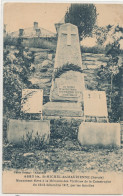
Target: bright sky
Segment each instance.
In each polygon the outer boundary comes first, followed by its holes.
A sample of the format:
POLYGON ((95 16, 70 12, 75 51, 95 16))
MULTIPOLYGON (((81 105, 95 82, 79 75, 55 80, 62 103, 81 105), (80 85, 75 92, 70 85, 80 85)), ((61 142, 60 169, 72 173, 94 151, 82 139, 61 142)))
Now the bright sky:
MULTIPOLYGON (((39 23, 39 27, 42 27, 55 33, 55 29, 54 24, 60 21, 64 16, 67 9, 70 5, 71 4, 65 3, 15 3, 7 3, 5 4, 4 5, 4 24, 7 24, 7 31, 10 32, 18 30, 20 28, 24 28, 31 27, 33 26, 33 22, 35 21, 39 23)), ((103 25, 113 24, 123 26, 123 4, 96 4, 97 12, 99 13, 97 22, 99 26, 105 26, 103 25)))

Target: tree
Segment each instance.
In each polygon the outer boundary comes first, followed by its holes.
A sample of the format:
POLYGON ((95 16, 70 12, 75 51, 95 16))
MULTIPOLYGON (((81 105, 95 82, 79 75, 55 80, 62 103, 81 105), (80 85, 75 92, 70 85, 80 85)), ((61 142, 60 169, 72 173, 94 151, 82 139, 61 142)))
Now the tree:
POLYGON ((110 117, 110 120, 114 122, 115 121, 119 121, 122 116, 121 115, 121 102, 120 95, 121 97, 122 79, 122 70, 123 62, 119 63, 119 56, 121 52, 120 47, 120 40, 123 39, 121 35, 123 34, 122 28, 117 27, 113 33, 112 38, 113 36, 113 43, 111 43, 107 44, 105 51, 106 56, 110 57, 109 58, 109 61, 107 62, 107 66, 102 68, 98 73, 102 81, 107 80, 109 81, 110 87, 110 93, 108 94, 109 98, 109 105, 110 109, 109 113, 110 117), (119 37, 116 35, 118 31, 119 35, 119 37))
POLYGON ((103 45, 107 38, 108 32, 109 32, 111 27, 108 25, 109 26, 100 27, 96 25, 95 26, 93 32, 93 33, 96 37, 98 46, 99 45, 103 45))
POLYGON ((77 26, 78 27, 80 40, 84 39, 83 38, 91 35, 93 29, 96 22, 97 15, 96 10, 96 9, 95 5, 91 4, 71 4, 70 8, 68 10, 65 15, 65 22, 67 23, 71 23, 77 26))

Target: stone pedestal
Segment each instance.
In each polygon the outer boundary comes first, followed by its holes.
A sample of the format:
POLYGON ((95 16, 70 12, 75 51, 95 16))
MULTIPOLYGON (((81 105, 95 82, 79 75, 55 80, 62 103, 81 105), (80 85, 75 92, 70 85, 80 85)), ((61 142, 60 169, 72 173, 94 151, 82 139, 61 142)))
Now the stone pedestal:
POLYGON ((69 102, 50 102, 46 104, 43 107, 43 116, 57 116, 61 117, 59 116, 64 117, 62 116, 67 117, 82 117, 83 115, 81 103, 69 102))
POLYGON ((78 139, 81 145, 102 145, 107 146, 109 145, 120 146, 120 124, 118 123, 98 123, 88 122, 84 122, 80 124, 78 135, 78 139))

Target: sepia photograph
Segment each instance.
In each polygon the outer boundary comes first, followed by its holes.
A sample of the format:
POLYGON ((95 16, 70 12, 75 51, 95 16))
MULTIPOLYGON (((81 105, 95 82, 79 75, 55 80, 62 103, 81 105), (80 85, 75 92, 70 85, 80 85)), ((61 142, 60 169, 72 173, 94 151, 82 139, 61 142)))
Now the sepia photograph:
POLYGON ((123 4, 89 3, 35 3, 29 2, 27 3, 21 2, 7 2, 3 4, 3 106, 2 163, 2 183, 3 193, 24 194, 90 194, 123 194, 123 164, 122 160, 123 154, 123 60, 123 4))

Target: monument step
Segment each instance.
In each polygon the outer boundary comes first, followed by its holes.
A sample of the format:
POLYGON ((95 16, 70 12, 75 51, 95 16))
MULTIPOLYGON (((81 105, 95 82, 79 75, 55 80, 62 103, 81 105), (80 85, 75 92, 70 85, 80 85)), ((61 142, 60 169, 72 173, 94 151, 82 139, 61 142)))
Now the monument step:
POLYGON ((76 117, 82 117, 83 115, 82 108, 80 103, 66 102, 48 102, 50 103, 45 103, 47 104, 43 105, 43 116, 57 116, 62 117, 60 116, 76 117))
POLYGON ((77 121, 83 122, 84 120, 84 116, 79 117, 81 116, 70 116, 72 117, 66 116, 43 116, 43 120, 68 120, 66 121, 71 122, 73 119, 77 121))

